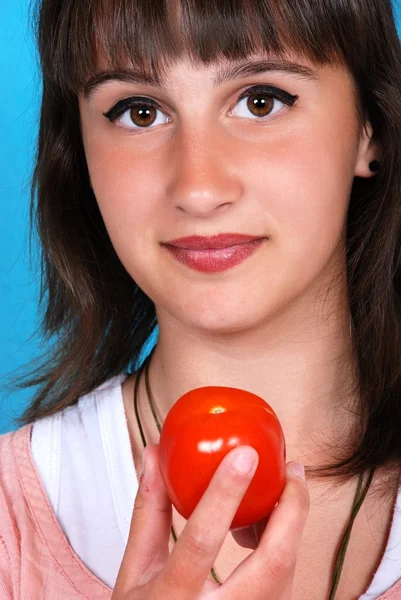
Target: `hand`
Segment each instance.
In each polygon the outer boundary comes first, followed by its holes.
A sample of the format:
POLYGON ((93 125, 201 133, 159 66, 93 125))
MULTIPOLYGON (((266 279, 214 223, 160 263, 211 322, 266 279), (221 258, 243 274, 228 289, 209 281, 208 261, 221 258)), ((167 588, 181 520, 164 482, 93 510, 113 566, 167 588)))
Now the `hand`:
MULTIPOLYGON (((270 517, 264 531, 260 533, 257 547, 245 560, 240 563, 222 585, 207 579, 214 562, 227 535, 233 518, 256 469, 258 456, 256 451, 248 446, 234 449, 222 460, 209 485, 177 541, 170 555, 168 547, 172 516, 172 505, 167 495, 159 469, 159 445, 153 444, 146 449, 145 471, 136 497, 128 541, 111 600, 196 600, 200 598, 208 600, 286 600, 290 598, 298 552, 309 509, 309 496, 306 483, 301 477, 293 475, 287 464, 287 479, 284 491, 270 517), (232 460, 243 453, 255 461, 252 470, 241 474, 234 467, 232 460)), ((248 542, 242 545, 249 545, 249 535, 244 535, 248 542)))

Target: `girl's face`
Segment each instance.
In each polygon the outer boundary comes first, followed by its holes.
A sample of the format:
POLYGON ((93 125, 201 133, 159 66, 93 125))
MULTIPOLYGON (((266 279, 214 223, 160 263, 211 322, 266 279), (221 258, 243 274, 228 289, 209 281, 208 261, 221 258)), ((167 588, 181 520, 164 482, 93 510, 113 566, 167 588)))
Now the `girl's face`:
POLYGON ((305 60, 288 56, 288 61, 299 64, 298 73, 272 62, 274 57, 255 56, 245 61, 228 61, 202 66, 184 60, 170 67, 161 83, 152 82, 131 71, 93 81, 80 100, 83 139, 91 181, 104 221, 119 258, 131 276, 156 305, 159 319, 166 312, 188 326, 216 332, 236 331, 254 326, 290 307, 305 307, 339 269, 345 274, 344 237, 348 202, 354 176, 369 177, 368 163, 376 157, 369 129, 359 132, 353 84, 348 72, 330 67, 319 68, 305 60), (212 236, 221 233, 242 233, 264 239, 246 260, 226 270, 215 272, 198 271, 177 260, 164 244, 185 236, 212 236))

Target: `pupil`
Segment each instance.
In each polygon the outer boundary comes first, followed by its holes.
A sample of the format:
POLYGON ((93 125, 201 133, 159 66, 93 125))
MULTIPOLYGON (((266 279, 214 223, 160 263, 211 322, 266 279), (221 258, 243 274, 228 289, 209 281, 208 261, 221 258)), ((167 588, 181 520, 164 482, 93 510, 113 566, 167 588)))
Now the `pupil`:
POLYGON ((153 124, 156 119, 157 112, 155 107, 147 106, 139 106, 131 109, 131 118, 134 124, 140 127, 148 127, 153 124))
POLYGON ((248 108, 253 115, 258 116, 265 116, 269 114, 271 108, 272 98, 266 95, 256 95, 258 96, 253 95, 248 98, 248 108))

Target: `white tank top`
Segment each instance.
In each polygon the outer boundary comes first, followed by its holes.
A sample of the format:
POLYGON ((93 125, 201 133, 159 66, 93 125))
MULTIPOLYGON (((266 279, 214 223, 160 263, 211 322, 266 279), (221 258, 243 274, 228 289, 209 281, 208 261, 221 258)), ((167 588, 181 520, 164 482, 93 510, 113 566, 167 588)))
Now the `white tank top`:
MULTIPOLYGON (((72 548, 92 573, 112 589, 114 587, 128 538, 133 506, 138 487, 138 482, 134 465, 124 407, 121 384, 127 376, 123 374, 111 379, 89 394, 80 398, 78 403, 52 416, 43 418, 34 423, 31 438, 33 458, 56 517, 72 548)), ((391 529, 384 556, 367 591, 357 600, 375 600, 401 578, 401 487, 395 507, 391 529)))

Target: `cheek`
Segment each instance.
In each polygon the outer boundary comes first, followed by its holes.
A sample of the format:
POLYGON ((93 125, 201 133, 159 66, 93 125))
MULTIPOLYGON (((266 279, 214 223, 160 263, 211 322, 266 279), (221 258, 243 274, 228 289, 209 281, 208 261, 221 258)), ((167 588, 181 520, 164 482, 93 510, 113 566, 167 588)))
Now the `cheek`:
POLYGON ((244 164, 248 185, 247 193, 252 196, 257 206, 256 210, 266 217, 267 227, 271 223, 271 237, 292 262, 313 261, 312 254, 319 262, 324 261, 336 246, 344 228, 353 178, 354 160, 356 156, 355 135, 352 131, 353 122, 350 118, 342 129, 317 122, 312 129, 301 128, 297 131, 292 130, 290 135, 284 135, 265 150, 260 147, 255 149, 244 164))
POLYGON ((160 221, 161 206, 157 199, 160 195, 159 181, 154 169, 149 168, 150 160, 149 156, 143 156, 119 144, 113 147, 110 143, 102 145, 98 140, 91 145, 87 143, 85 149, 92 186, 104 223, 116 252, 123 266, 140 287, 147 293, 152 296, 154 292, 149 286, 149 273, 154 269, 155 255, 155 240, 157 236, 157 225, 160 221))
POLYGON ((147 153, 134 152, 129 147, 129 141, 113 145, 109 142, 104 144, 98 139, 85 143, 85 149, 92 186, 107 229, 114 244, 123 243, 128 234, 131 243, 135 243, 139 236, 134 238, 133 233, 140 231, 142 235, 151 229, 146 225, 151 223, 154 217, 160 210, 160 206, 157 200, 160 196, 160 183, 162 176, 159 169, 152 169, 153 157, 147 153))

